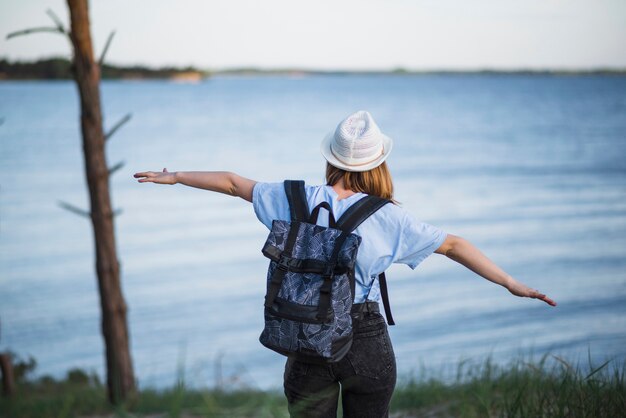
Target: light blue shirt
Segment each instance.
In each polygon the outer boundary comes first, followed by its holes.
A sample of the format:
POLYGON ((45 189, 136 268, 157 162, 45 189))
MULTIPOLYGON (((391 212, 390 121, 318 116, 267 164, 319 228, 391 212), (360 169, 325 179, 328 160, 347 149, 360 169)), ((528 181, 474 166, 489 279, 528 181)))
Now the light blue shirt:
MULTIPOLYGON (((380 291, 377 277, 393 263, 403 263, 414 269, 443 243, 447 234, 438 228, 418 220, 404 209, 394 204, 387 204, 363 222, 354 232, 363 238, 357 254, 355 274, 356 280, 354 304, 366 301, 380 301, 380 291)), ((290 210, 283 183, 257 183, 253 190, 253 205, 257 218, 270 230, 273 220, 290 220, 290 210)), ((357 193, 341 200, 331 186, 314 186, 306 185, 305 187, 309 210, 324 201, 329 202, 336 220, 354 203, 364 197, 365 193, 357 193)), ((328 227, 327 211, 322 209, 317 224, 328 227)))

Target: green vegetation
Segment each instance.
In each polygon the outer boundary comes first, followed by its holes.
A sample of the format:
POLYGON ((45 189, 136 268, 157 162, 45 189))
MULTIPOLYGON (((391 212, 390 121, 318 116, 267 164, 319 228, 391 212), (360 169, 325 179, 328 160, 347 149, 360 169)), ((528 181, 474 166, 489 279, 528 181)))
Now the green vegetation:
POLYGON ((453 384, 445 384, 436 379, 410 380, 396 391, 392 403, 393 410, 406 412, 406 417, 417 416, 463 417, 619 417, 626 411, 626 362, 615 366, 609 361, 595 368, 589 360, 589 367, 584 369, 573 366, 556 356, 545 356, 538 362, 526 362, 519 360, 507 366, 499 366, 488 360, 481 364, 473 365, 462 362, 457 366, 457 376, 453 384))
MULTIPOLYGON (((458 365, 456 377, 450 381, 432 377, 411 378, 399 383, 392 401, 392 417, 543 417, 621 417, 626 409, 626 367, 624 363, 618 365, 611 362, 583 369, 572 366, 556 356, 545 356, 538 362, 517 361, 507 366, 498 366, 490 360, 474 365, 464 361, 458 365)), ((0 399, 0 417, 143 417, 147 416, 180 417, 287 417, 286 401, 280 391, 195 389, 187 388, 181 378, 173 388, 165 390, 143 389, 132 399, 117 408, 107 405, 104 387, 96 376, 79 370, 71 370, 61 382, 45 376, 35 380, 26 377, 35 367, 34 361, 16 362, 15 370, 18 383, 18 393, 12 400, 0 399)))
MULTIPOLYGON (((34 62, 10 62, 5 59, 0 59, 0 79, 28 80, 29 79, 43 79, 60 80, 72 78, 72 70, 70 61, 64 58, 51 58, 39 60, 34 62)), ((101 77, 103 79, 166 79, 192 75, 201 78, 209 76, 208 72, 199 70, 193 67, 178 68, 174 67, 152 68, 144 66, 117 66, 105 64, 102 66, 101 77)))

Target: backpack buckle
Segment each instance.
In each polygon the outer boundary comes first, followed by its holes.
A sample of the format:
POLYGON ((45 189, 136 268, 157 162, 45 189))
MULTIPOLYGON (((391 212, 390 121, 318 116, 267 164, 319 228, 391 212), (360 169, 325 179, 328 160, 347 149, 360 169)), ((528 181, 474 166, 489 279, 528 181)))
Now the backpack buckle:
POLYGON ((291 259, 283 254, 281 254, 279 259, 277 262, 277 268, 282 271, 287 272, 289 271, 290 261, 291 259))
POLYGON ((335 266, 334 264, 330 264, 326 266, 323 273, 322 272, 322 277, 325 279, 331 279, 335 274, 335 266))

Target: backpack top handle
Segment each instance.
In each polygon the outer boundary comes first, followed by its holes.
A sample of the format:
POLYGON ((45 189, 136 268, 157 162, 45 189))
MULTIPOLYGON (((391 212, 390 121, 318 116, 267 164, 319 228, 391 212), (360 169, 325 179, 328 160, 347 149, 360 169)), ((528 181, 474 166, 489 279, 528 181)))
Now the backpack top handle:
POLYGON ((334 215, 332 209, 329 204, 329 203, 324 201, 317 205, 313 210, 310 217, 309 222, 313 224, 317 224, 317 221, 320 210, 322 208, 326 209, 329 213, 329 227, 334 228, 336 227, 336 223, 334 215))

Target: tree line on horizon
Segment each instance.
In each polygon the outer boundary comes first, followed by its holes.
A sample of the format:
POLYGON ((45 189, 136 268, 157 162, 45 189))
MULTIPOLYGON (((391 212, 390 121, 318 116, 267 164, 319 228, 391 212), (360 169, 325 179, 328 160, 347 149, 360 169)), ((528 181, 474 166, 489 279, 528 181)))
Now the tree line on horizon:
MULTIPOLYGON (((265 69, 250 67, 232 68, 215 71, 204 70, 193 66, 179 67, 167 66, 155 68, 143 65, 123 66, 103 63, 101 67, 101 79, 169 79, 191 74, 201 78, 207 78, 214 74, 233 75, 299 75, 348 75, 352 74, 371 75, 410 75, 445 74, 453 75, 458 74, 495 75, 501 74, 522 75, 612 75, 622 76, 626 74, 626 68, 564 69, 486 69, 465 70, 461 69, 415 70, 400 68, 389 70, 316 70, 300 68, 287 68, 265 69)), ((73 80, 71 61, 63 57, 41 58, 35 61, 10 61, 5 58, 0 58, 0 80, 34 80, 38 79, 51 80, 73 80)))
MULTIPOLYGON (((72 71, 72 62, 66 58, 58 57, 54 57, 32 61, 16 61, 12 62, 7 59, 0 59, 0 79, 22 80, 37 79, 62 80, 70 80, 74 78, 72 71)), ((119 66, 108 64, 102 64, 101 69, 101 79, 122 79, 151 78, 156 79, 171 78, 184 73, 197 73, 204 77, 209 75, 207 71, 200 70, 192 66, 182 67, 168 67, 152 68, 145 66, 138 65, 134 66, 119 66)))

